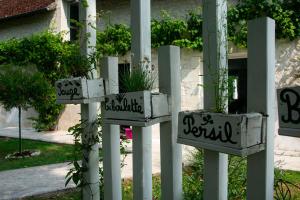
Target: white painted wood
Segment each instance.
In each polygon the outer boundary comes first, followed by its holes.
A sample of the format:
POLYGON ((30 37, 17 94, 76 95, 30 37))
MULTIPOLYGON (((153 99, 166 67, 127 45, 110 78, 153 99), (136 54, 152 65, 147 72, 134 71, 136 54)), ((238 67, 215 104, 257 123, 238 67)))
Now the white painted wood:
POLYGON ((129 120, 120 119, 122 120, 114 119, 107 119, 105 118, 103 119, 104 123, 111 124, 115 124, 131 126, 144 127, 148 127, 153 125, 156 124, 169 121, 171 120, 171 116, 165 116, 156 118, 153 119, 149 119, 145 121, 139 121, 133 120, 127 119, 129 120))
MULTIPOLYGON (((227 59, 227 0, 203 0, 203 47, 204 69, 203 67, 204 75, 204 109, 209 110, 215 108, 215 97, 214 86, 216 86, 216 82, 215 78, 217 73, 221 70, 226 71, 228 66, 227 59)), ((228 166, 228 156, 224 154, 209 150, 204 150, 204 200, 227 200, 228 166)))
MULTIPOLYGON (((96 200, 100 199, 99 182, 99 144, 97 143, 92 145, 90 149, 83 150, 82 166, 88 169, 87 171, 83 173, 84 179, 87 184, 82 188, 83 198, 85 200, 96 200)), ((90 145, 92 140, 96 137, 97 133, 97 128, 94 122, 97 117, 97 112, 89 112, 93 110, 97 111, 97 106, 94 102, 89 104, 81 104, 81 119, 87 122, 88 124, 85 129, 82 135, 82 143, 86 145, 90 145)))
POLYGON ((144 128, 145 127, 133 127, 133 185, 134 183, 133 192, 133 199, 137 200, 138 199, 143 199, 152 200, 152 140, 148 138, 152 138, 152 132, 144 129, 148 129, 148 127, 144 128))
POLYGON ((104 101, 104 96, 97 98, 79 99, 81 100, 56 100, 56 103, 59 104, 87 104, 91 103, 100 102, 104 101))
POLYGON ((216 146, 215 151, 218 151, 218 146, 222 146, 237 149, 241 149, 250 147, 259 144, 261 144, 263 140, 262 135, 262 115, 258 113, 242 114, 231 114, 213 113, 202 111, 196 112, 179 112, 179 124, 178 137, 191 140, 213 144, 216 146))
POLYGON ((247 106, 248 112, 259 112, 267 115, 266 145, 266 149, 263 151, 249 156, 247 162, 247 199, 252 200, 252 199, 259 200, 269 200, 273 199, 274 167, 274 143, 275 121, 275 103, 276 99, 275 88, 275 23, 272 19, 265 17, 253 20, 248 22, 248 61, 247 78, 248 82, 247 87, 248 94, 247 101, 247 106), (256 80, 252 80, 254 76, 256 80))
MULTIPOLYGON (((96 27, 96 0, 81 0, 79 8, 79 16, 81 24, 83 25, 80 37, 80 46, 81 54, 88 57, 94 53, 96 44, 96 29, 93 27, 96 27)), ((87 171, 83 173, 83 177, 87 183, 82 189, 82 196, 83 200, 100 200, 99 179, 99 143, 92 145, 91 149, 83 151, 82 165, 87 167, 87 171)), ((98 108, 97 103, 92 103, 88 104, 81 104, 81 119, 84 121, 88 121, 91 126, 97 117, 97 112, 98 108)), ((84 145, 84 137, 87 136, 92 138, 97 136, 97 127, 93 127, 93 128, 89 130, 85 129, 82 137, 84 145)), ((91 66, 91 73, 89 74, 91 79, 96 78, 96 73, 95 66, 91 66)))
POLYGON ((196 112, 179 112, 179 118, 178 143, 184 144, 220 152, 241 156, 246 156, 255 153, 264 149, 265 138, 263 126, 263 119, 262 115, 258 113, 242 114, 231 114, 211 113, 203 111, 196 112))
POLYGON ((237 149, 223 146, 216 146, 216 145, 205 142, 198 141, 182 138, 178 138, 177 141, 178 143, 196 147, 199 148, 207 149, 213 151, 218 150, 218 152, 222 152, 224 153, 242 157, 246 157, 252 154, 254 154, 261 151, 265 149, 265 144, 260 144, 246 148, 241 149, 237 149))
MULTIPOLYGON (((120 151, 120 126, 118 125, 103 124, 102 134, 103 134, 102 140, 103 152, 103 158, 104 180, 104 199, 117 200, 122 199, 121 182, 121 174, 120 151)), ((106 94, 115 94, 119 92, 118 85, 118 57, 104 57, 101 62, 101 77, 104 79, 106 88, 106 94)), ((104 104, 102 104, 102 108, 101 111, 103 115, 105 113, 104 104)))
POLYGON ((58 80, 55 84, 57 101, 59 103, 67 103, 65 104, 77 102, 82 103, 84 102, 82 101, 89 99, 93 100, 100 99, 104 96, 104 92, 103 79, 97 79, 89 80, 85 78, 77 77, 78 78, 62 79, 58 80))
POLYGON ((292 87, 282 88, 277 90, 278 111, 279 127, 279 134, 282 135, 297 137, 300 137, 300 104, 299 106, 300 100, 300 86, 294 86, 296 87, 292 87))
POLYGON ((149 91, 142 91, 138 92, 133 92, 108 95, 105 98, 105 112, 106 110, 104 117, 107 118, 116 119, 120 119, 137 120, 151 118, 151 92, 149 91))
POLYGON ((87 84, 88 98, 99 98, 104 96, 104 90, 103 79, 95 79, 91 80, 87 79, 87 84))
POLYGON ((152 93, 151 96, 151 118, 155 118, 164 116, 169 115, 170 115, 170 108, 168 98, 169 97, 165 94, 159 93, 152 93))
MULTIPOLYGON (((159 48, 158 53, 159 81, 159 91, 168 95, 170 99, 171 115, 171 121, 160 123, 160 127, 161 169, 161 199, 166 199, 179 200, 183 199, 182 182, 182 149, 180 144, 177 144, 176 140, 178 127, 178 114, 181 108, 181 88, 180 65, 180 48, 175 46, 164 46, 159 48)), ((169 105, 165 105, 159 106, 163 108, 168 109, 169 105)))
MULTIPOLYGON (((137 127, 133 127, 133 200, 152 200, 152 154, 152 134, 151 127, 141 128, 137 127)), ((151 27, 150 23, 151 19, 151 11, 150 0, 131 0, 131 20, 132 42, 131 48, 132 58, 132 62, 133 68, 140 68, 144 70, 151 70, 151 27), (146 66, 144 61, 147 61, 146 66)))
POLYGON ((165 116, 170 114, 167 95, 158 93, 151 93, 151 91, 141 91, 137 92, 133 92, 117 94, 109 95, 105 96, 105 111, 104 118, 117 119, 133 120, 142 121, 147 121, 154 118, 165 116))
POLYGON ((64 100, 73 100, 79 99, 88 98, 87 82, 85 78, 84 78, 76 77, 78 78, 64 79, 63 79, 56 81, 55 85, 56 91, 56 97, 59 101, 61 99, 64 100))

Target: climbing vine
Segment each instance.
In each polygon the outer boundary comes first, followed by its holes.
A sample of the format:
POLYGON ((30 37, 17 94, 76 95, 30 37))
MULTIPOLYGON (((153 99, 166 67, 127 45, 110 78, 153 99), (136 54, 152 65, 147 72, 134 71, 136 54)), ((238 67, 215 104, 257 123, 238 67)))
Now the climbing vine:
POLYGON ((126 54, 130 49, 131 43, 131 35, 129 27, 123 24, 117 24, 113 25, 108 25, 105 31, 98 31, 97 34, 97 42, 96 47, 98 56, 105 55, 110 55, 108 56, 116 55, 114 56, 122 55, 126 54))
MULTIPOLYGON (((82 161, 82 152, 86 152, 91 150, 92 146, 96 144, 102 144, 102 119, 100 113, 94 122, 90 123, 86 121, 82 121, 74 126, 69 128, 69 132, 74 138, 73 159, 70 163, 72 166, 66 176, 66 180, 65 185, 67 186, 71 180, 75 183, 77 187, 83 188, 89 184, 85 178, 83 173, 87 172, 88 168, 82 164, 81 159, 82 161), (88 138, 88 142, 82 143, 82 139, 84 134, 91 136, 90 131, 97 127, 97 135, 94 137, 88 138)), ((126 138, 120 138, 120 152, 122 156, 121 165, 122 169, 125 165, 125 159, 127 155, 126 149, 128 141, 126 138)), ((99 176, 100 194, 102 200, 104 197, 104 190, 103 165, 99 164, 99 176)), ((103 162, 103 150, 101 146, 99 149, 99 163, 103 162)), ((84 155, 83 159, 87 162, 89 162, 88 158, 84 155)))
POLYGON ((300 0, 292 1, 285 1, 275 0, 271 1, 265 0, 243 0, 236 6, 229 9, 228 16, 228 26, 229 40, 235 44, 240 47, 246 47, 247 37, 247 21, 258 17, 267 16, 273 18, 276 22, 276 37, 279 39, 284 38, 292 40, 300 36, 300 27, 299 22, 300 16, 299 12, 300 0))

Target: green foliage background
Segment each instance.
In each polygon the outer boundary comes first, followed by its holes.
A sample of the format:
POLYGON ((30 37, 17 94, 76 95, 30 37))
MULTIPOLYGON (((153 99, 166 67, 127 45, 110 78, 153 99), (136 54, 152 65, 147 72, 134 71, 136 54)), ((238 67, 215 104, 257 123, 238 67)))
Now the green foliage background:
MULTIPOLYGON (((79 45, 64 41, 61 34, 55 34, 49 31, 47 31, 20 39, 13 39, 6 41, 0 43, 0 65, 6 65, 8 64, 21 67, 23 66, 32 65, 36 66, 38 72, 42 73, 43 77, 48 82, 47 89, 48 94, 46 99, 37 99, 32 100, 31 104, 39 114, 38 118, 34 118, 34 127, 38 130, 51 130, 56 125, 58 117, 64 107, 63 105, 59 105, 55 103, 56 98, 55 93, 54 84, 56 80, 72 76, 86 76, 89 68, 89 61, 79 54, 79 45)), ((24 87, 29 87, 24 81, 23 83, 24 87)), ((22 84, 18 81, 11 84, 22 84)), ((16 96, 17 94, 11 92, 11 95, 16 96)))
MULTIPOLYGON (((51 87, 47 101, 36 101, 32 104, 39 114, 34 123, 36 129, 41 130, 47 130, 51 129, 56 125, 58 117, 64 107, 55 103, 55 91, 53 85, 56 80, 72 76, 87 76, 89 67, 92 63, 94 64, 101 56, 108 55, 113 55, 117 56, 126 54, 131 48, 131 33, 129 27, 123 24, 108 24, 105 30, 97 32, 96 55, 88 59, 80 56, 78 43, 72 43, 63 40, 62 34, 55 34, 49 31, 33 35, 33 36, 21 39, 13 39, 6 41, 0 43, 0 65, 9 64, 24 66, 30 64, 36 65, 38 71, 42 73, 51 87)), ((239 47, 246 47, 247 31, 247 21, 257 17, 268 16, 276 20, 276 37, 279 39, 283 38, 293 40, 300 36, 300 0, 240 0, 237 5, 228 9, 228 39, 239 47)), ((152 19, 151 24, 151 29, 152 47, 156 48, 162 45, 176 45, 183 47, 201 51, 203 47, 202 32, 202 27, 203 21, 201 13, 201 9, 196 9, 187 13, 185 19, 176 18, 171 16, 166 12, 162 12, 160 19, 152 19)))

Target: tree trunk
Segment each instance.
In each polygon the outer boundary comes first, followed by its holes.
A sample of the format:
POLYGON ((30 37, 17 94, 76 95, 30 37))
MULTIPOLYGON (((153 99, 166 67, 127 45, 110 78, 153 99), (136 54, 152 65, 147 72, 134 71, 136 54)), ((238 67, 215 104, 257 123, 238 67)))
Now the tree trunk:
POLYGON ((20 106, 18 107, 19 113, 19 152, 21 155, 22 151, 22 145, 21 130, 21 107, 20 106))

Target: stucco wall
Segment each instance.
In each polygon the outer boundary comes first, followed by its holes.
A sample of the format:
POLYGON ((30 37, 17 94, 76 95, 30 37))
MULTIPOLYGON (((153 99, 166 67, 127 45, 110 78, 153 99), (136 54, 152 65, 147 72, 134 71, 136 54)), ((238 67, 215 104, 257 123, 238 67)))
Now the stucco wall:
MULTIPOLYGON (((102 27, 108 23, 114 24, 115 23, 123 23, 130 24, 130 0, 107 1, 103 1, 99 0, 97 2, 97 8, 98 12, 103 10, 104 14, 102 18, 100 18, 100 23, 98 24, 102 27)), ((184 0, 186 1, 178 0, 151 0, 151 14, 152 18, 158 18, 160 15, 162 10, 165 10, 173 16, 180 17, 185 17, 186 13, 190 10, 197 8, 201 5, 202 0, 184 0)))
POLYGON ((21 17, 9 19, 0 21, 0 40, 6 40, 12 38, 19 38, 29 36, 36 33, 50 29, 57 32, 61 31, 65 31, 65 39, 68 40, 69 38, 69 20, 67 20, 69 15, 68 3, 64 0, 56 0, 56 10, 46 11, 41 13, 37 13, 21 17))
MULTIPOLYGON (((276 87, 279 88, 287 86, 292 86, 300 84, 300 38, 293 41, 284 40, 280 40, 276 41, 276 87)), ((283 136, 279 136, 276 131, 275 141, 275 145, 276 153, 281 155, 294 156, 300 156, 300 138, 295 138, 283 136)), ((276 123, 276 128, 278 128, 278 119, 276 123)))
POLYGON ((36 32, 40 32, 46 30, 54 23, 54 19, 55 13, 54 11, 49 11, 51 12, 48 12, 37 14, 33 16, 25 16, 21 18, 13 19, 5 21, 1 21, 0 24, 0 40, 6 40, 14 37, 17 38, 28 36, 36 32))

